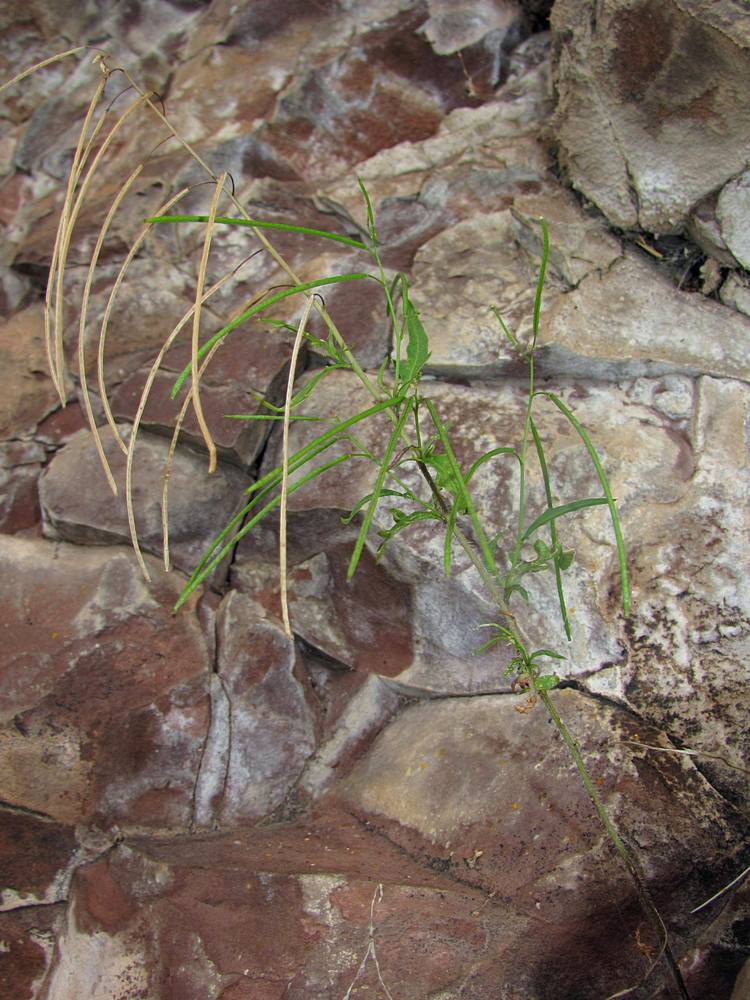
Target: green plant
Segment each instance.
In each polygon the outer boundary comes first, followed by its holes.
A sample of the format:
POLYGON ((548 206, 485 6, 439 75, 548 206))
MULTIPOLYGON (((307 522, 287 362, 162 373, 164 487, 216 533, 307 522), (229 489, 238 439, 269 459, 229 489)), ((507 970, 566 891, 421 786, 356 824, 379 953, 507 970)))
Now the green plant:
MULTIPOLYGON (((202 167, 214 185, 208 214, 182 214, 171 211, 189 189, 183 189, 146 220, 116 279, 99 334, 98 383, 105 415, 127 459, 126 500, 133 545, 145 575, 149 575, 138 544, 132 500, 132 463, 142 417, 157 372, 166 353, 184 327, 191 325, 191 359, 173 383, 172 398, 185 394, 170 448, 173 453, 187 409, 192 403, 209 457, 209 474, 216 467, 216 448, 201 408, 200 381, 216 350, 234 330, 254 319, 294 331, 295 339, 284 406, 261 399, 261 413, 229 415, 231 419, 276 421, 282 424, 282 462, 247 489, 247 503, 216 537, 187 582, 175 611, 210 575, 241 539, 278 509, 282 615, 288 635, 293 636, 286 596, 286 510, 288 497, 336 467, 355 460, 372 464, 374 484, 344 519, 360 524, 347 572, 353 577, 368 541, 376 535, 379 558, 393 539, 422 520, 438 523, 443 531, 443 571, 450 576, 457 546, 482 580, 497 620, 485 624, 490 634, 476 654, 502 643, 512 650, 507 676, 527 694, 519 710, 530 711, 540 701, 570 752, 596 813, 632 879, 643 908, 655 926, 680 995, 688 996, 662 921, 649 896, 636 861, 607 814, 580 751, 549 694, 561 680, 547 665, 565 657, 552 647, 532 648, 525 632, 523 610, 533 599, 528 578, 546 573, 554 575, 562 628, 568 639, 572 636, 564 590, 564 575, 574 562, 574 552, 562 545, 559 523, 568 515, 597 506, 607 506, 617 549, 623 612, 628 615, 630 599, 625 551, 616 502, 592 440, 571 409, 553 392, 536 388, 535 357, 549 247, 547 224, 540 219, 543 249, 533 308, 532 335, 523 343, 507 326, 497 310, 498 329, 527 367, 528 391, 520 445, 490 448, 468 467, 462 469, 451 441, 451 430, 428 395, 422 378, 429 359, 429 339, 412 300, 405 274, 388 279, 380 254, 374 212, 367 189, 360 181, 368 238, 361 240, 306 227, 252 219, 227 185, 227 175, 217 176, 174 130, 152 97, 128 80, 138 96, 98 142, 106 115, 91 125, 110 72, 104 57, 97 56, 103 77, 81 131, 53 255, 48 296, 48 353, 51 373, 63 402, 62 285, 72 230, 103 154, 129 116, 144 108, 156 116, 202 167), (108 405, 103 363, 108 318, 126 271, 153 226, 202 224, 203 244, 194 305, 167 337, 152 366, 139 403, 128 443, 123 442, 108 405), (209 338, 201 342, 201 308, 232 276, 232 272, 206 288, 207 266, 216 227, 246 227, 287 274, 288 286, 264 291, 248 308, 209 338), (381 286, 392 337, 392 351, 375 376, 364 372, 316 292, 335 283, 374 280, 381 286), (539 404, 555 406, 578 436, 596 471, 602 494, 556 505, 543 440, 533 416, 539 404), (313 419, 295 412, 332 371, 348 371, 360 381, 366 403, 357 414, 334 422, 301 448, 289 453, 290 422, 313 419), (302 282, 264 234, 277 230, 342 244, 362 254, 366 266, 373 268, 302 282), (496 458, 516 464, 518 489, 514 536, 508 539, 481 518, 472 495, 472 481, 479 468, 496 458), (358 439, 357 428, 379 415, 390 420, 390 433, 382 454, 376 455, 358 439), (295 391, 298 353, 305 341, 326 357, 327 365, 295 391), (530 519, 526 482, 535 457, 544 486, 546 509, 530 519), (280 303, 300 296, 305 304, 295 327, 266 316, 280 303), (315 309, 327 328, 326 340, 310 334, 307 322, 315 309), (217 214, 222 196, 234 205, 236 217, 217 214), (391 524, 384 526, 376 520, 381 505, 387 506, 391 524)), ((114 493, 117 488, 104 452, 88 394, 83 336, 89 295, 98 256, 115 213, 141 168, 140 163, 117 193, 102 224, 92 256, 82 302, 78 354, 83 399, 102 463, 114 493)), ((164 525, 167 521, 167 466, 163 499, 164 525)), ((168 567, 168 531, 164 531, 164 558, 168 567)))

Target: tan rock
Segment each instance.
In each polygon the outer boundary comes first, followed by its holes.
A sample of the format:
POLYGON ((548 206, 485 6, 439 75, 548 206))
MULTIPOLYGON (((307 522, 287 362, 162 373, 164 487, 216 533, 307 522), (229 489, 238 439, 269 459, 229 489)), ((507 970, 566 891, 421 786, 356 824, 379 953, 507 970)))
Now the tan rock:
POLYGON ((750 111, 744 96, 750 87, 750 39, 745 11, 732 2, 669 0, 611 0, 598 6, 594 17, 589 3, 579 0, 556 2, 551 18, 558 103, 554 121, 563 165, 575 187, 596 204, 613 224, 624 229, 639 227, 656 233, 679 232, 696 203, 745 168, 750 126, 750 111))

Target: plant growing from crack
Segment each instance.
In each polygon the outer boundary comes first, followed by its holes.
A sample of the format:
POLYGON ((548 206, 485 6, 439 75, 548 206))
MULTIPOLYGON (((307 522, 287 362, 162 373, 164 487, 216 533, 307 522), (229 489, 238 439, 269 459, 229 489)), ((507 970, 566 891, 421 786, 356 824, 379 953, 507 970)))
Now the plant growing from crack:
MULTIPOLYGON (((99 333, 97 377, 103 412, 127 460, 125 494, 133 547, 146 577, 148 572, 139 547, 132 498, 132 465, 141 421, 159 366, 182 329, 191 327, 191 359, 173 383, 172 398, 185 391, 165 470, 163 496, 164 560, 168 569, 168 468, 188 407, 192 405, 209 457, 209 473, 216 467, 216 448, 201 405, 200 382, 215 352, 232 331, 256 318, 296 334, 283 407, 261 398, 259 414, 233 415, 234 419, 280 422, 282 426, 282 462, 247 489, 247 503, 216 537, 187 582, 177 608, 201 585, 241 540, 273 513, 279 512, 279 563, 282 616, 287 635, 293 637, 286 594, 286 533, 288 497, 330 471, 353 460, 371 463, 375 483, 343 520, 360 524, 347 572, 352 579, 367 543, 377 536, 377 558, 397 536, 419 522, 437 522, 443 533, 443 572, 450 577, 457 547, 476 571, 496 612, 478 654, 500 644, 513 652, 506 671, 514 687, 526 691, 519 710, 528 713, 541 701, 570 753, 598 817, 631 878, 642 907, 654 926, 680 996, 688 996, 662 920, 651 899, 635 858, 610 819, 577 744, 550 696, 560 679, 549 666, 565 657, 553 648, 532 648, 525 634, 523 610, 529 604, 528 577, 553 574, 564 634, 572 637, 562 578, 574 561, 574 552, 562 546, 557 524, 569 514, 599 505, 608 507, 618 558, 623 613, 628 615, 630 600, 625 552, 617 508, 605 472, 590 437, 570 408, 553 392, 536 388, 534 365, 549 247, 547 225, 540 219, 543 249, 533 308, 532 334, 526 343, 515 336, 495 309, 499 330, 527 367, 528 387, 520 447, 492 447, 465 469, 459 463, 449 427, 428 395, 423 375, 430 356, 428 335, 412 301, 406 275, 388 278, 381 259, 373 207, 364 184, 360 184, 367 220, 360 239, 306 227, 252 219, 227 184, 173 128, 153 93, 144 92, 124 73, 136 97, 106 130, 110 107, 95 118, 111 71, 102 52, 95 55, 102 75, 88 111, 76 149, 53 252, 47 298, 47 350, 52 377, 64 406, 63 281, 73 229, 102 157, 129 116, 144 112, 158 118, 169 138, 181 144, 214 184, 208 215, 180 214, 173 209, 191 188, 183 188, 146 219, 115 280, 99 333), (194 304, 167 337, 148 374, 128 442, 121 437, 108 402, 103 363, 109 317, 128 268, 153 226, 202 224, 203 242, 194 304), (233 270, 207 288, 206 273, 216 227, 246 227, 287 276, 285 287, 265 290, 234 319, 201 342, 201 316, 204 303, 235 275, 233 270), (374 280, 381 286, 392 337, 392 349, 375 376, 364 371, 326 310, 318 290, 337 283, 374 280), (596 471, 602 494, 555 505, 544 444, 533 415, 544 401, 557 409, 577 434, 596 471), (312 419, 298 412, 300 405, 313 397, 318 384, 334 371, 347 371, 359 380, 367 402, 357 414, 336 421, 295 451, 290 451, 289 432, 292 421, 312 419), (265 235, 275 230, 340 243, 360 253, 371 269, 302 281, 265 235), (482 465, 497 459, 516 464, 518 495, 514 537, 508 540, 480 517, 472 492, 472 480, 482 465), (364 445, 356 433, 370 421, 384 416, 391 422, 387 443, 379 455, 364 445), (297 359, 305 343, 325 356, 327 364, 296 389, 297 359), (529 519, 527 481, 535 457, 543 483, 547 506, 539 516, 529 519), (265 315, 287 299, 302 297, 305 306, 295 327, 265 315), (326 339, 314 336, 307 327, 314 309, 328 330, 326 339), (220 198, 228 198, 237 215, 219 215, 220 198), (385 506, 391 523, 375 520, 385 506)), ((141 162, 122 185, 103 221, 91 258, 81 306, 78 355, 82 398, 104 470, 113 492, 118 492, 94 417, 87 381, 84 343, 89 295, 100 252, 119 206, 144 166, 141 162)), ((18 82, 35 69, 84 50, 78 47, 30 69, 5 86, 18 82)))

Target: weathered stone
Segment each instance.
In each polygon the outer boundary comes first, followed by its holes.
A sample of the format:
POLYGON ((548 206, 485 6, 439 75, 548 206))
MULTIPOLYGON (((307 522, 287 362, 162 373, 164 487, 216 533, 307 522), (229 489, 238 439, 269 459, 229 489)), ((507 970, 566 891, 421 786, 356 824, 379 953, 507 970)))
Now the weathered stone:
POLYGON ((622 625, 625 657, 620 670, 620 689, 634 710, 668 732, 680 744, 699 753, 698 765, 715 787, 746 804, 748 789, 744 768, 750 748, 744 717, 747 711, 746 654, 750 623, 750 595, 746 540, 750 526, 747 498, 748 466, 747 432, 750 395, 746 384, 705 377, 698 382, 692 440, 695 470, 677 503, 651 508, 645 515, 638 532, 630 535, 631 571, 636 598, 631 618, 622 625), (731 467, 732 475, 721 472, 731 467))
MULTIPOLYGON (((112 494, 97 455, 92 434, 89 430, 80 431, 57 453, 43 473, 40 485, 40 493, 46 536, 82 544, 116 544, 130 542, 125 496, 125 456, 108 428, 102 428, 104 449, 119 489, 117 498, 112 494)), ((168 522, 171 560, 179 568, 191 572, 216 534, 241 506, 243 493, 249 481, 239 470, 222 462, 209 477, 205 458, 183 448, 177 448, 169 476, 168 522)), ((135 521, 140 543, 145 550, 160 556, 163 544, 162 511, 162 482, 170 444, 165 438, 143 432, 136 443, 133 471, 133 497, 135 521)), ((129 442, 129 426, 119 425, 124 441, 129 442)))
POLYGON ((52 962, 57 934, 65 918, 65 903, 23 908, 14 911, 0 913, 0 939, 3 943, 3 948, 0 952, 0 989, 6 997, 34 998, 38 995, 46 974, 52 962))
POLYGON ((180 590, 180 578, 164 576, 155 560, 147 559, 153 582, 148 588, 131 553, 121 549, 92 549, 0 536, 2 567, 0 589, 3 695, 0 705, 2 758, 0 798, 5 802, 43 814, 64 823, 97 821, 104 825, 121 824, 184 827, 191 817, 193 786, 208 723, 206 645, 189 607, 176 618, 170 612, 180 590))
MULTIPOLYGON (((562 742, 551 737, 549 720, 542 707, 520 715, 516 696, 426 702, 406 710, 379 736, 369 755, 358 764, 342 787, 345 799, 363 821, 414 857, 443 868, 454 880, 480 887, 528 913, 537 913, 549 927, 565 925, 574 898, 577 913, 597 913, 597 932, 587 931, 587 960, 574 969, 563 964, 556 970, 554 995, 599 996, 637 981, 641 959, 635 927, 650 943, 651 937, 633 900, 634 890, 601 827, 562 742), (605 959, 597 958, 592 934, 601 933, 605 959), (616 940, 609 937, 609 921, 624 921, 616 940), (518 780, 531 766, 534 780, 518 780)), ((571 691, 553 694, 554 705, 567 721, 592 770, 597 790, 628 842, 635 845, 651 880, 667 879, 674 888, 671 898, 658 898, 664 914, 678 916, 682 935, 695 935, 701 919, 684 920, 691 901, 703 892, 707 881, 694 862, 699 855, 707 867, 723 863, 726 848, 736 836, 734 818, 723 799, 706 785, 696 769, 671 757, 651 758, 628 746, 626 740, 655 738, 629 715, 571 691)), ((548 995, 540 984, 533 995, 548 995)))
POLYGON ((438 54, 449 55, 469 47, 483 40, 487 34, 505 33, 512 28, 519 29, 521 12, 519 5, 512 0, 501 3, 483 0, 478 3, 443 0, 429 0, 428 5, 430 16, 420 29, 438 54))
POLYGON ((562 983, 584 1000, 600 997, 605 988, 640 979, 644 962, 633 941, 613 932, 614 924, 635 929, 638 918, 622 912, 608 924, 600 912, 597 935, 591 939, 529 907, 516 907, 504 892, 491 893, 436 857, 412 858, 341 813, 330 810, 303 824, 263 827, 226 836, 175 841, 140 841, 118 847, 98 863, 80 870, 74 885, 74 903, 50 979, 50 996, 57 1000, 75 993, 103 1000, 125 990, 151 992, 158 988, 166 1000, 199 1000, 222 993, 233 1000, 315 1000, 387 988, 392 995, 411 1000, 432 996, 459 997, 468 987, 478 1000, 497 998, 498 984, 513 983, 511 996, 559 997, 562 983), (575 957, 563 946, 576 933, 575 957), (545 932, 539 939, 531 932, 542 920, 545 932), (581 985, 581 969, 586 968, 587 982, 581 985), (553 962, 556 976, 547 974, 553 962))
POLYGON ((750 171, 745 171, 743 174, 726 184, 720 192, 717 203, 717 215, 722 238, 741 267, 750 270, 750 237, 748 233, 748 220, 750 216, 750 171))
POLYGON ((72 872, 81 858, 73 828, 24 813, 3 808, 0 812, 0 910, 9 911, 41 904, 46 905, 66 900, 72 872))
POLYGON ((750 341, 750 324, 747 319, 700 295, 681 292, 644 259, 628 252, 605 273, 590 275, 576 290, 553 299, 545 294, 545 310, 539 339, 538 368, 545 375, 614 379, 646 375, 658 377, 672 372, 694 376, 704 372, 719 377, 742 379, 750 377, 748 345, 750 341))
MULTIPOLYGON (((725 306, 677 290, 662 279, 680 235, 640 240, 655 256, 633 258, 552 176, 549 34, 534 35, 511 51, 523 31, 543 28, 550 0, 466 4, 393 0, 311 5, 294 0, 163 0, 75 5, 11 0, 0 13, 0 81, 65 44, 106 39, 111 61, 163 95, 167 113, 215 171, 227 170, 250 216, 362 237, 367 224, 356 172, 371 193, 386 272, 405 271, 432 342, 434 374, 484 383, 426 382, 466 469, 487 448, 518 444, 526 399, 522 371, 487 306, 496 304, 517 334, 528 335, 540 247, 536 217, 548 217, 552 245, 537 363, 537 390, 555 390, 589 428, 619 503, 634 588, 631 622, 620 620, 618 567, 604 507, 559 520, 560 538, 577 556, 564 576, 573 640, 561 641, 553 577, 529 576, 530 607, 511 605, 531 644, 566 654, 554 669, 581 693, 559 692, 594 766, 594 780, 642 856, 693 997, 728 996, 744 955, 747 890, 740 887, 691 918, 688 913, 743 869, 742 838, 711 785, 741 810, 746 803, 746 460, 747 325, 741 313, 743 223, 731 205, 747 167, 747 18, 740 0, 608 0, 595 6, 557 0, 574 33, 555 32, 562 163, 581 190, 620 225, 682 230, 709 255, 700 288, 725 306), (578 160, 568 145, 571 123, 582 124, 578 160), (611 155, 589 195, 589 173, 611 155), (570 86, 574 75, 584 81, 580 105, 570 86)), ((289 497, 289 597, 298 655, 280 632, 275 518, 242 540, 223 598, 208 592, 174 620, 167 615, 184 581, 156 576, 149 592, 127 553, 0 536, 4 574, 0 799, 20 807, 18 866, 1 881, 21 894, 0 917, 0 995, 58 1000, 160 995, 165 1000, 260 1000, 386 993, 403 998, 594 1000, 640 982, 655 945, 541 709, 521 719, 505 673, 510 648, 474 655, 496 613, 458 544, 445 580, 441 526, 421 522, 393 540, 377 566, 373 555, 396 501, 384 501, 353 584, 343 582, 358 524, 339 520, 372 487, 375 467, 361 459, 289 497), (465 805, 449 849, 430 841, 457 801, 465 805), (159 841, 116 846, 118 826, 157 828, 159 841), (228 824, 228 835, 164 841, 167 831, 228 824), (361 799, 336 812, 331 802, 351 773, 361 799), (72 866, 80 866, 70 905, 65 884, 72 866), (266 825, 273 817, 306 817, 294 825, 266 825), (446 752, 431 765, 429 739, 446 752), (95 845, 91 823, 111 830, 95 845)), ((15 308, 44 283, 74 143, 98 69, 86 54, 54 65, 2 95, 0 297, 15 308)), ((95 385, 96 333, 114 274, 146 217, 184 183, 192 187, 174 211, 206 213, 211 193, 203 172, 149 111, 120 132, 91 184, 77 220, 65 283, 66 347, 74 373, 78 302, 100 225, 124 176, 148 156, 105 241, 85 332, 88 382, 95 385)), ((119 418, 132 420, 145 373, 166 334, 192 305, 204 231, 198 223, 155 226, 133 265, 111 324, 104 369, 119 418)), ((233 332, 205 374, 203 402, 223 460, 243 467, 256 459, 269 426, 226 421, 225 413, 255 411, 258 391, 278 402, 293 334, 254 322, 233 332)), ((21 400, 7 371, 0 520, 3 531, 38 532, 34 496, 40 467, 81 426, 79 405, 46 417, 37 383, 21 400)), ((208 263, 208 283, 244 263, 204 307, 202 339, 291 279, 248 229, 217 226, 208 263)), ((577 434, 548 399, 537 398, 534 417, 546 450, 556 503, 602 492, 577 434)), ((376 369, 388 348, 388 328, 376 283, 325 287, 325 301, 364 365, 376 369)), ((482 466, 471 481, 479 511, 491 526, 515 537, 516 460, 506 455, 482 466)), ((272 241, 301 278, 371 267, 367 258, 296 233, 272 233, 272 241)), ((303 412, 346 417, 371 401, 339 372, 325 380, 303 412)), ((175 418, 166 390, 188 358, 189 324, 160 376, 145 428, 165 433, 175 418)), ((392 428, 386 419, 355 434, 380 457, 392 428)), ((77 488, 106 502, 94 456, 77 488)), ((528 519, 545 508, 542 481, 528 471, 528 519)), ((34 350, 22 330, 10 346, 23 374, 34 350)), ((293 324, 298 298, 278 305, 268 318, 293 324)), ((326 425, 293 425, 293 447, 326 425)), ((179 550, 195 523, 185 507, 179 550)), ((278 461, 278 430, 263 463, 278 461)), ((192 446, 203 449, 195 424, 185 429, 192 446)), ((669 991, 650 981, 646 991, 665 1000, 669 991)), ((692 290, 702 263, 693 246, 692 290)), ((47 369, 43 344, 31 371, 47 369)), ((201 463, 187 490, 207 480, 201 463)), ((113 73, 105 102, 123 86, 113 73)))
POLYGON ((687 221, 686 230, 688 237, 709 255, 726 267, 736 267, 737 261, 728 249, 722 236, 720 226, 716 214, 716 194, 708 197, 695 208, 687 221))
POLYGON ((44 343, 44 322, 42 309, 35 305, 27 308, 4 322, 0 327, 0 347, 4 361, 2 368, 2 388, 0 410, 0 440, 23 435, 33 431, 38 423, 56 407, 57 395, 47 373, 47 355, 44 343))
POLYGON ((750 280, 746 277, 730 272, 720 289, 719 296, 723 303, 750 317, 750 280))
POLYGON ((558 102, 554 123, 562 164, 575 187, 596 204, 613 224, 624 229, 641 228, 660 233, 679 231, 696 203, 745 168, 750 137, 750 112, 745 96, 750 86, 750 33, 745 9, 730 1, 687 3, 681 0, 609 0, 593 9, 584 0, 557 0, 551 16, 556 87, 558 102))
POLYGON ((11 442, 0 443, 0 531, 11 534, 31 528, 41 523, 41 513, 38 494, 38 481, 46 455, 41 445, 30 442, 11 442))
POLYGON ((241 821, 261 819, 282 804, 315 747, 315 725, 311 692, 292 645, 278 623, 263 617, 262 608, 243 595, 232 591, 221 605, 217 617, 217 675, 211 689, 211 728, 201 761, 200 774, 196 789, 196 822, 205 828, 214 822, 233 825, 241 821))
POLYGON ((605 227, 600 219, 583 213, 574 197, 562 188, 542 194, 516 197, 510 210, 514 219, 517 243, 531 253, 533 261, 540 260, 542 241, 539 219, 543 217, 548 227, 550 244, 548 262, 550 277, 557 277, 569 289, 575 287, 592 272, 606 272, 622 255, 622 245, 605 227))

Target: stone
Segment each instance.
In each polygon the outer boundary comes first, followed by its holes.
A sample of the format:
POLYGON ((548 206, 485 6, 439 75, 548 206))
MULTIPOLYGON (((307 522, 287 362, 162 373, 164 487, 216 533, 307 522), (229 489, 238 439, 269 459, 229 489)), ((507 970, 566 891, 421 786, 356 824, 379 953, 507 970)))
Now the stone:
POLYGON ((38 494, 38 481, 46 456, 44 448, 35 442, 23 442, 12 441, 0 443, 0 531, 11 534, 33 528, 41 523, 41 513, 38 494))
POLYGON ((441 992, 452 997, 469 976, 476 996, 489 999, 512 965, 514 981, 525 983, 530 977, 517 953, 528 954, 524 943, 532 918, 428 867, 423 866, 365 830, 343 812, 329 809, 308 822, 260 827, 224 835, 183 840, 141 840, 115 848, 109 855, 79 871, 73 887, 73 902, 49 979, 49 996, 58 1000, 77 993, 101 1000, 124 993, 160 989, 166 1000, 200 1000, 223 993, 234 1000, 276 1000, 284 995, 299 1000, 317 1000, 345 994, 347 988, 375 991, 380 980, 395 995, 410 1000, 441 992))
POLYGON ((720 289, 719 296, 722 302, 746 316, 750 317, 750 281, 742 275, 732 272, 727 277, 720 289))
MULTIPOLYGON (((112 494, 97 455, 92 434, 88 429, 80 431, 58 451, 41 477, 40 495, 46 537, 82 544, 110 545, 130 542, 125 496, 125 456, 108 428, 102 428, 103 447, 119 490, 117 498, 112 494)), ((219 464, 215 473, 208 475, 206 458, 184 448, 177 448, 171 464, 168 507, 169 547, 172 564, 191 573, 215 535, 240 507, 249 479, 237 469, 224 463, 219 464)), ((162 512, 162 482, 170 444, 165 438, 142 431, 136 444, 133 465, 133 496, 135 523, 143 549, 161 556, 163 545, 162 512)), ((129 426, 120 424, 119 429, 125 443, 130 441, 129 426)))
POLYGON ((217 613, 217 679, 212 685, 211 728, 202 758, 196 792, 196 822, 198 826, 229 825, 264 818, 283 803, 315 747, 315 720, 311 690, 292 646, 279 623, 264 617, 260 607, 238 592, 228 594, 217 613))
POLYGON ((691 436, 694 470, 677 503, 652 509, 631 542, 631 572, 636 600, 631 618, 622 623, 625 656, 621 664, 620 689, 628 704, 650 722, 665 729, 680 745, 697 753, 700 767, 715 787, 732 800, 747 802, 747 784, 744 769, 748 751, 748 731, 742 720, 745 710, 745 650, 750 629, 750 591, 748 587, 748 561, 743 541, 750 529, 747 499, 748 467, 746 432, 750 397, 746 383, 703 377, 698 383, 691 436), (731 476, 720 471, 730 466, 734 470, 731 476))
POLYGON ((716 205, 717 199, 715 195, 711 195, 694 208, 686 224, 686 235, 705 252, 710 258, 714 258, 724 266, 733 268, 737 267, 737 261, 727 247, 721 233, 720 227, 716 214, 716 205))
MULTIPOLYGON (((406 709, 380 734, 369 754, 357 764, 339 792, 358 818, 406 852, 463 883, 478 887, 500 902, 542 919, 549 928, 563 927, 574 897, 578 913, 597 913, 596 926, 581 943, 587 961, 556 964, 554 995, 603 996, 638 980, 641 960, 635 928, 650 941, 651 934, 633 901, 633 888, 602 829, 562 742, 551 736, 548 715, 540 705, 522 715, 518 710, 519 695, 425 701, 406 709), (621 922, 622 932, 613 938, 607 928, 612 920, 621 922), (599 956, 591 934, 603 934, 599 956), (532 766, 534 780, 518 780, 532 766)), ((684 874, 670 899, 658 898, 664 914, 678 914, 683 934, 694 935, 702 919, 685 920, 690 902, 705 889, 705 879, 695 868, 696 851, 708 867, 723 862, 723 853, 736 835, 734 817, 721 796, 706 786, 696 768, 667 755, 645 758, 627 740, 650 741, 648 730, 627 713, 568 690, 553 694, 553 700, 592 765, 597 790, 622 834, 636 849, 649 879, 672 878, 677 870, 684 874)), ((540 955, 519 965, 519 971, 537 985, 532 995, 552 996, 536 978, 544 961, 540 955)))
POLYGON ((728 0, 687 4, 682 0, 609 0, 595 9, 581 0, 556 2, 551 17, 555 84, 558 98, 553 124, 562 165, 573 186, 597 206, 614 226, 624 229, 638 228, 660 234, 680 232, 695 205, 745 168, 747 144, 750 137, 750 111, 744 97, 750 86, 750 34, 745 10, 728 0))
POLYGON ((538 351, 538 369, 545 375, 615 379, 650 375, 656 377, 672 373, 695 376, 704 372, 716 377, 745 380, 750 372, 747 347, 750 342, 750 326, 746 318, 700 295, 680 292, 651 263, 628 252, 605 273, 591 275, 574 291, 551 300, 546 295, 538 351))
POLYGON ((438 54, 449 55, 469 47, 481 41, 490 33, 506 33, 511 26, 518 26, 521 10, 515 2, 494 3, 490 0, 482 0, 478 3, 452 3, 445 0, 432 0, 428 4, 430 16, 420 29, 438 54))
MULTIPOLYGON (((231 514, 227 496, 279 461, 279 427, 224 419, 282 397, 299 298, 232 332, 203 378, 204 404, 220 453, 214 525, 206 507, 205 451, 198 428, 189 422, 177 452, 184 463, 172 578, 147 554, 148 586, 131 554, 92 453, 70 463, 84 420, 71 380, 65 411, 50 389, 37 317, 71 154, 98 69, 88 52, 52 65, 2 95, 0 304, 18 326, 6 353, 6 430, 0 433, 0 692, 0 862, 6 910, 0 913, 0 992, 3 996, 257 1000, 353 996, 596 999, 631 988, 667 1000, 663 964, 641 985, 658 947, 543 709, 511 686, 509 646, 475 654, 497 612, 458 543, 445 579, 441 525, 420 521, 375 555, 396 498, 383 501, 353 582, 344 582, 361 518, 340 520, 373 487, 374 465, 360 458, 290 496, 287 551, 293 644, 280 627, 276 514, 253 530, 175 617, 170 614, 196 556, 189 532, 206 540, 231 514), (78 544, 39 538, 38 477, 68 468, 68 491, 46 511, 78 544)), ((553 577, 526 576, 531 601, 511 604, 530 646, 558 649, 561 688, 552 694, 591 763, 593 781, 641 858, 692 997, 729 996, 747 953, 748 883, 691 912, 743 871, 747 796, 747 330, 739 190, 748 167, 748 20, 741 0, 558 0, 550 34, 550 0, 301 2, 297 0, 161 0, 77 5, 11 0, 0 13, 0 81, 64 44, 91 41, 162 97, 166 111, 254 218, 367 237, 359 174, 372 197, 386 279, 403 270, 432 342, 431 372, 421 388, 436 403, 465 470, 488 448, 519 444, 528 379, 488 307, 497 305, 516 333, 528 337, 540 252, 538 215, 549 219, 551 250, 537 355, 535 415, 557 503, 602 492, 577 432, 543 393, 555 391, 588 427, 618 501, 632 579, 632 616, 622 619, 619 568, 605 507, 565 516, 557 529, 576 559, 563 576, 573 637, 563 638, 553 577)), ((119 265, 147 216, 183 185, 190 189, 174 211, 206 213, 211 195, 204 170, 149 111, 120 133, 91 184, 77 220, 65 282, 65 346, 74 377, 80 298, 99 228, 125 175, 147 157, 105 240, 85 326, 85 374, 95 388, 98 327, 119 265)), ((167 333, 192 305, 203 237, 200 223, 154 225, 123 286, 103 360, 117 420, 132 422, 147 370, 167 333)), ((248 228, 216 227, 206 280, 234 275, 205 305, 200 337, 210 336, 259 297, 295 281, 248 228)), ((391 346, 380 290, 374 282, 325 287, 320 293, 372 377, 391 346)), ((298 278, 372 267, 367 255, 294 232, 265 231, 298 278)), ((471 479, 479 514, 509 541, 516 533, 517 460, 498 455, 471 479)), ((176 413, 166 395, 188 356, 189 328, 164 361, 145 420, 143 460, 153 454, 154 505, 160 493, 159 462, 176 413)), ((369 405, 369 396, 339 370, 326 377, 301 412, 332 419, 369 405)), ((383 454, 392 429, 384 418, 340 446, 383 454)), ((526 480, 527 524, 547 503, 534 462, 526 480)), ((317 372, 314 349, 298 362, 298 390, 317 372)), ((293 448, 327 424, 293 424, 293 448)), ((145 502, 154 545, 159 552, 158 510, 145 502)), ((414 468, 401 468, 404 483, 421 490, 414 468)), ((124 86, 114 72, 105 102, 124 86)))
POLYGON ((0 956, 0 989, 9 997, 36 997, 53 959, 56 939, 65 917, 65 902, 38 907, 22 908, 15 911, 0 913, 0 938, 4 946, 0 956))
POLYGON ((558 279, 567 292, 576 287, 591 273, 604 273, 623 255, 622 245, 607 229, 600 218, 584 213, 573 196, 561 187, 538 195, 521 195, 514 198, 511 211, 514 220, 517 243, 528 252, 533 262, 541 261, 542 240, 539 219, 543 218, 548 226, 550 246, 547 264, 549 279, 558 279))
POLYGON ((202 633, 189 605, 177 618, 170 614, 181 588, 179 577, 165 575, 156 562, 147 556, 153 583, 147 587, 131 552, 120 548, 94 549, 0 535, 3 574, 0 586, 0 619, 3 636, 2 678, 4 695, 0 704, 2 759, 0 796, 4 802, 65 824, 85 823, 183 828, 190 822, 195 778, 208 725, 207 652, 202 633))
POLYGON ((43 311, 38 305, 32 305, 11 317, 0 326, 0 346, 4 360, 2 368, 3 389, 0 410, 0 440, 31 433, 42 420, 55 409, 58 402, 57 394, 47 374, 47 356, 44 340, 44 328, 43 311))
POLYGON ((28 907, 55 904, 66 900, 71 876, 84 854, 79 848, 74 829, 68 825, 57 823, 19 811, 1 809, 0 814, 0 869, 2 873, 2 889, 0 893, 0 911, 7 912, 28 907))
POLYGON ((722 238, 740 266, 750 271, 750 237, 748 237, 748 218, 750 218, 750 171, 746 171, 725 185, 718 196, 716 212, 722 238))

